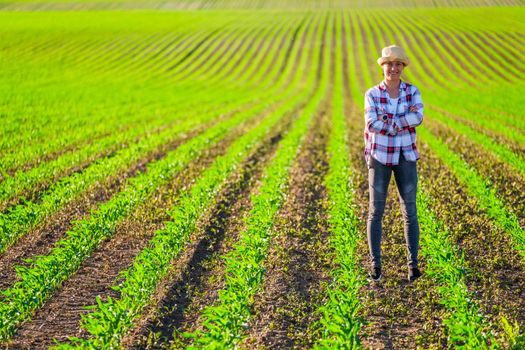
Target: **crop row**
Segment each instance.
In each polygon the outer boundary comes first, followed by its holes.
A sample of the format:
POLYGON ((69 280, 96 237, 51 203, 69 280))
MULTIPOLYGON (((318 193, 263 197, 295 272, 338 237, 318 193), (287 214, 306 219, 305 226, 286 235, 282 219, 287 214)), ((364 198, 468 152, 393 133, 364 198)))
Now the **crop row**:
MULTIPOLYGON (((323 59, 328 56, 326 48, 319 51, 314 66, 322 67, 321 81, 315 92, 308 101, 296 124, 281 142, 273 158, 264 170, 257 193, 253 194, 250 199, 252 208, 245 219, 246 227, 239 235, 239 239, 230 252, 225 257, 225 286, 219 293, 216 305, 211 305, 202 310, 202 323, 205 329, 194 333, 194 347, 214 348, 233 347, 245 337, 245 325, 252 316, 250 309, 254 298, 261 287, 265 269, 264 264, 272 234, 272 229, 275 216, 283 202, 288 182, 288 172, 321 101, 326 92, 328 81, 328 64, 323 65, 323 59)), ((319 30, 316 34, 319 41, 329 42, 322 35, 327 30, 319 30)), ((309 74, 311 85, 315 74, 309 74)))
MULTIPOLYGON (((213 113, 208 112, 194 113, 186 112, 186 117, 190 117, 191 123, 184 121, 174 121, 168 124, 166 119, 160 119, 149 123, 143 128, 136 126, 115 135, 96 140, 82 148, 72 150, 50 161, 41 163, 27 171, 20 170, 12 176, 6 175, 0 185, 0 202, 4 208, 22 195, 29 196, 47 183, 62 179, 77 168, 82 168, 97 161, 103 163, 107 162, 103 158, 112 155, 116 155, 120 150, 128 145, 137 144, 143 139, 153 138, 157 135, 166 142, 164 129, 173 132, 173 124, 180 130, 182 125, 194 127, 206 122, 210 116, 220 114, 221 110, 227 113, 231 108, 231 103, 223 106, 220 110, 213 113)), ((181 129, 186 131, 191 129, 187 127, 181 129)))
POLYGON ((204 150, 216 142, 235 126, 252 117, 252 113, 240 113, 232 118, 218 124, 169 153, 163 159, 148 165, 147 171, 130 180, 125 189, 110 200, 102 205, 87 219, 77 222, 71 230, 67 232, 67 237, 57 242, 50 255, 34 258, 29 268, 23 267, 17 268, 18 281, 10 288, 4 291, 5 297, 0 305, 1 322, 0 327, 0 336, 4 340, 14 332, 16 324, 30 317, 33 310, 40 306, 80 265, 100 243, 104 239, 111 237, 118 222, 140 204, 146 200, 157 187, 168 181, 187 164, 200 154, 204 150))
POLYGON ((424 142, 428 143, 433 150, 440 158, 454 173, 467 190, 469 194, 477 199, 481 207, 486 210, 488 214, 494 221, 494 223, 509 233, 513 240, 515 245, 515 249, 525 258, 525 230, 521 227, 515 214, 507 208, 495 194, 495 190, 490 187, 486 182, 486 180, 456 154, 449 150, 446 144, 433 135, 423 127, 420 132, 424 142))
MULTIPOLYGON (((479 307, 472 301, 472 297, 468 291, 464 279, 464 263, 462 257, 446 238, 447 234, 430 208, 428 204, 431 199, 423 187, 419 194, 418 202, 422 238, 422 255, 426 257, 428 275, 433 279, 443 304, 447 307, 449 313, 444 322, 447 329, 449 345, 460 346, 467 348, 488 348, 491 344, 496 345, 494 338, 488 330, 489 326, 479 313, 479 307)), ((422 127, 417 134, 427 143, 428 132, 422 127)), ((372 41, 369 45, 370 53, 378 51, 379 47, 372 41)), ((436 144, 430 144, 432 150, 438 152, 436 144)), ((442 159, 449 159, 455 155, 449 154, 442 159)), ((368 32, 368 37, 380 34, 368 32)), ((414 70, 421 71, 421 69, 415 68, 414 70)), ((364 71, 367 76, 369 71, 364 71)), ((361 87, 362 92, 365 87, 361 87)), ((483 140, 480 135, 479 140, 483 140)))
MULTIPOLYGON (((121 295, 119 299, 109 299, 105 302, 99 301, 95 311, 84 318, 83 326, 93 337, 86 339, 72 339, 75 345, 63 344, 62 348, 80 346, 84 348, 111 348, 117 346, 123 334, 131 325, 141 310, 148 302, 157 285, 168 271, 170 262, 180 254, 201 215, 206 212, 213 203, 213 199, 220 189, 221 185, 263 137, 276 122, 291 109, 296 111, 298 102, 303 104, 304 95, 298 94, 285 105, 277 109, 256 128, 237 139, 230 147, 225 155, 217 159, 211 167, 207 169, 199 180, 177 201, 177 205, 170 214, 172 219, 163 230, 158 231, 150 243, 150 247, 142 251, 137 257, 132 267, 121 274, 123 281, 117 288, 121 295)), ((307 58, 303 57, 303 67, 307 58)))
MULTIPOLYGON (((281 118, 285 110, 299 101, 292 99, 288 105, 276 110, 259 125, 236 140, 228 149, 226 154, 216 159, 211 167, 207 169, 193 186, 177 200, 177 206, 170 211, 171 222, 166 223, 165 228, 156 232, 148 248, 144 249, 137 257, 132 267, 120 275, 123 281, 116 289, 120 294, 120 299, 109 298, 105 303, 99 297, 97 308, 83 319, 83 326, 92 337, 86 340, 73 338, 74 346, 91 349, 106 349, 116 347, 125 331, 132 325, 134 320, 148 301, 160 280, 167 274, 171 261, 180 254, 181 250, 186 246, 188 238, 195 228, 196 222, 209 208, 213 203, 214 196, 219 192, 221 185, 251 151, 281 118)), ((71 348, 68 344, 58 348, 71 348)))
MULTIPOLYGON (((157 135, 149 135, 146 139, 119 152, 111 158, 104 158, 91 166, 81 173, 76 173, 69 177, 62 179, 42 195, 38 204, 27 202, 18 206, 3 214, 2 227, 2 251, 6 248, 7 244, 14 241, 18 236, 50 214, 72 200, 95 183, 120 172, 131 163, 135 162, 167 142, 174 136, 210 120, 224 111, 228 111, 231 107, 226 104, 218 110, 208 111, 203 114, 198 114, 199 110, 192 113, 195 117, 164 131, 157 135)), ((47 168, 44 165, 20 176, 6 179, 0 186, 5 189, 6 196, 13 196, 13 191, 19 191, 24 187, 28 187, 40 178, 47 175, 40 170, 47 168), (9 187, 14 181, 18 185, 15 187, 9 187)), ((57 171, 52 162, 47 169, 51 171, 57 171)), ((279 86, 288 82, 281 78, 279 86)), ((77 152, 70 155, 74 157, 83 153, 77 152)), ((65 156, 65 162, 70 161, 69 157, 65 156)), ((243 101, 238 98, 237 103, 243 101)), ((266 100, 263 105, 270 102, 266 100)), ((234 99, 229 94, 229 99, 234 99)))
MULTIPOLYGON (((358 335, 361 325, 359 314, 361 306, 358 297, 359 291, 363 283, 363 274, 360 268, 356 248, 359 238, 358 225, 358 218, 355 212, 352 175, 350 168, 349 148, 347 142, 348 129, 346 124, 348 115, 344 109, 343 79, 342 68, 342 45, 337 43, 334 55, 335 65, 333 92, 332 128, 327 151, 329 162, 329 168, 325 181, 328 194, 328 219, 330 226, 330 233, 329 244, 334 254, 334 267, 331 272, 332 280, 326 291, 326 302, 318 310, 321 316, 318 327, 321 332, 321 336, 318 340, 315 348, 321 349, 340 348, 354 349, 360 346, 360 341, 358 335)), ((345 19, 338 16, 334 22, 335 40, 340 44, 343 39, 340 28, 345 28, 342 23, 345 19)))
MULTIPOLYGON (((40 196, 39 200, 34 202, 27 201, 9 209, 6 213, 0 214, 1 223, 0 240, 0 252, 4 251, 21 236, 40 223, 46 218, 77 198, 84 192, 99 182, 115 176, 129 168, 131 164, 135 164, 142 159, 155 153, 160 148, 172 143, 183 135, 205 122, 209 122, 217 117, 215 112, 204 114, 175 125, 158 134, 150 135, 139 142, 121 150, 111 157, 103 158, 82 171, 64 178, 50 186, 48 190, 40 196)), ((258 106, 253 111, 260 110, 262 106, 258 106)), ((247 109, 249 113, 253 109, 247 109)))
POLYGON ((271 9, 293 10, 298 8, 314 10, 356 8, 419 8, 452 7, 516 6, 523 5, 523 1, 517 0, 440 0, 436 1, 426 0, 422 1, 410 0, 398 0, 394 1, 376 0, 365 3, 355 0, 334 0, 327 4, 312 0, 305 1, 291 0, 284 2, 275 0, 262 2, 253 0, 223 0, 219 1, 201 0, 181 1, 167 4, 154 0, 138 3, 131 3, 121 0, 106 2, 99 0, 93 2, 80 4, 70 0, 63 0, 59 2, 52 2, 48 0, 31 1, 23 0, 13 1, 2 0, 4 10, 48 11, 53 9, 84 10, 97 10, 140 9, 161 9, 165 8, 181 10, 250 9, 252 10, 271 9))
MULTIPOLYGON (((152 168, 163 167, 154 163, 148 166, 148 172, 139 176, 131 181, 128 188, 100 207, 99 211, 93 214, 92 217, 77 224, 68 234, 70 238, 59 242, 58 246, 64 246, 66 251, 55 248, 52 254, 45 258, 37 258, 29 271, 23 275, 22 281, 6 292, 7 300, 12 300, 16 299, 19 305, 27 301, 22 296, 27 295, 31 279, 27 276, 33 276, 44 273, 44 269, 58 260, 62 260, 64 254, 72 253, 80 255, 76 261, 61 267, 61 277, 54 279, 55 283, 39 284, 41 288, 45 289, 42 294, 51 293, 54 288, 58 287, 63 279, 77 268, 78 264, 88 255, 90 250, 94 249, 102 238, 109 236, 117 222, 147 197, 150 191, 169 179, 165 173, 162 179, 158 178, 152 183, 151 177, 156 172, 152 168), (81 235, 86 234, 94 229, 92 240, 89 245, 84 248, 81 253, 74 251, 80 247, 74 244, 86 239, 81 235), (98 232, 98 238, 94 234, 98 232), (146 182, 148 186, 143 187, 146 182)), ((175 153, 182 152, 181 155, 187 162, 198 153, 198 142, 206 143, 206 135, 210 136, 213 131, 218 132, 216 127, 207 131, 203 136, 198 136, 178 148, 175 153)), ((11 325, 6 325, 5 337, 12 331, 15 324, 20 320, 28 316, 30 310, 38 306, 48 295, 31 304, 24 315, 10 321, 11 325)), ((238 122, 257 112, 253 108, 244 111, 233 119, 238 122)), ((169 167, 173 157, 169 155, 159 163, 169 167)), ((293 87, 301 82, 301 75, 297 74, 293 85, 288 81, 283 81, 293 87)), ((293 66, 289 65, 284 72, 287 77, 294 72, 293 66)), ((183 163, 173 169, 169 170, 170 175, 177 170, 183 163)), ((16 302, 10 302, 11 310, 17 307, 16 302)), ((295 93, 295 90, 288 88, 288 94, 295 93)), ((33 289, 29 289, 31 294, 36 291, 33 289)), ((303 67, 306 61, 303 56, 303 67)), ((224 127, 219 130, 225 131, 224 127)), ((5 313, 9 311, 4 308, 5 313)), ((262 106, 264 107, 268 100, 262 106)), ((48 271, 47 276, 50 276, 48 271)))
MULTIPOLYGON (((113 130, 121 118, 129 118, 124 114, 120 114, 120 118, 110 118, 111 123, 96 123, 99 118, 104 118, 104 114, 112 114, 116 112, 109 112, 104 109, 92 114, 96 117, 92 118, 91 122, 98 125, 97 128, 91 128, 87 130, 83 129, 82 124, 70 123, 55 124, 59 129, 50 129, 40 136, 44 141, 47 136, 49 139, 52 134, 63 135, 64 139, 53 137, 51 142, 39 143, 35 143, 35 135, 32 136, 31 146, 19 149, 14 153, 9 156, 19 164, 23 164, 24 160, 28 161, 37 157, 41 157, 44 154, 51 154, 58 149, 64 149, 64 147, 72 142, 79 142, 82 140, 88 140, 93 138, 95 130, 99 135, 102 130, 113 130), (74 127, 74 131, 69 133, 65 130, 61 130, 62 125, 67 125, 71 128, 74 127), (21 154, 22 150, 27 157, 21 154), (77 141, 74 141, 76 138, 81 138, 77 141)), ((167 91, 165 84, 155 88, 155 91, 163 93, 160 96, 166 95, 166 99, 170 100, 171 105, 177 105, 177 112, 184 110, 182 107, 187 104, 187 110, 196 106, 209 106, 210 102, 228 101, 224 97, 231 99, 232 93, 238 97, 241 95, 253 97, 256 91, 265 91, 260 88, 248 92, 237 89, 231 90, 231 80, 233 71, 229 70, 230 76, 223 77, 222 83, 214 86, 217 90, 222 88, 222 92, 219 97, 208 89, 210 85, 208 80, 211 78, 216 79, 220 76, 217 71, 213 72, 204 70, 202 77, 203 83, 196 82, 195 79, 198 75, 192 76, 190 81, 177 88, 173 94, 167 94, 160 89, 167 91), (224 94, 225 91, 230 91, 230 94, 224 94)), ((180 50, 179 55, 185 54, 194 54, 195 48, 189 46, 180 50)), ((98 57, 95 53, 93 58, 89 62, 99 62, 104 59, 110 61, 109 56, 98 57)), ((231 37, 225 38, 232 42, 238 39, 240 31, 235 29, 231 37)), ((126 64, 120 61, 122 60, 117 61, 118 65, 116 67, 120 71, 127 68, 126 64)), ((7 158, 3 158, 2 166, 13 168, 14 165, 9 165, 10 163, 7 158)), ((226 55, 216 55, 225 63, 231 63, 232 60, 225 60, 226 55)), ((231 50, 232 54, 236 54, 236 57, 241 57, 237 51, 231 50)), ((132 117, 136 118, 142 115, 134 113, 132 117)), ((239 65, 231 67, 239 71, 239 65)), ((69 50, 62 54, 70 56, 69 50)), ((220 62, 215 62, 215 66, 221 66, 220 62)), ((93 69, 89 69, 90 74, 94 74, 93 69)), ((108 64, 105 61, 104 64, 99 66, 104 67, 108 64)), ((95 72, 94 76, 96 76, 100 79, 99 74, 95 72)), ((23 132, 18 135, 26 135, 29 133, 23 132)), ((150 81, 147 85, 151 88, 152 83, 150 81)), ((65 47, 74 51, 75 47, 70 48, 65 47)), ((173 58, 168 55, 165 59, 173 58)), ((111 71, 111 74, 113 75, 117 72, 111 71)), ((110 84, 115 85, 114 80, 110 84)), ((123 96, 129 96, 128 92, 123 96)), ((81 68, 75 67, 76 71, 81 68)), ((35 132, 34 124, 32 130, 35 132)), ((213 52, 213 47, 209 49, 213 52)), ((167 105, 164 101, 162 105, 167 105)), ((92 108, 88 105, 88 110, 92 108)), ((136 91, 132 94, 138 94, 136 91)), ((115 104, 116 100, 111 102, 115 104)), ((62 50, 65 48, 58 47, 62 50)), ((265 58, 261 56, 261 60, 265 58)), ((267 64, 270 60, 266 60, 267 64)), ((201 66, 201 69, 206 68, 201 66)), ((93 94, 90 91, 90 96, 93 94)), ((145 114, 148 111, 144 110, 145 114)), ((141 87, 139 91, 144 88, 141 87)), ((16 123, 9 125, 16 125, 16 123)), ((230 59, 232 56, 228 56, 230 59)), ((119 73, 119 76, 123 75, 119 73)), ((13 146, 17 145, 13 143, 13 146)))
MULTIPOLYGON (((214 199, 228 179, 286 115, 300 113, 264 172, 260 185, 251 197, 252 210, 248 213, 247 226, 228 255, 224 256, 226 281, 218 297, 205 308, 199 321, 205 329, 192 333, 193 347, 234 347, 241 343, 251 320, 253 303, 262 287, 266 255, 273 233, 274 219, 286 197, 289 169, 322 102, 331 105, 331 133, 327 152, 330 167, 324 183, 329 195, 329 248, 334 254, 332 277, 323 305, 316 305, 320 320, 312 328, 321 335, 315 348, 360 347, 363 306, 359 294, 364 283, 359 265, 358 242, 361 238, 355 204, 366 199, 354 197, 351 167, 347 135, 350 123, 362 125, 362 120, 344 109, 345 96, 351 95, 355 104, 362 106, 363 91, 379 81, 375 59, 383 46, 397 41, 407 49, 414 63, 406 69, 407 78, 421 88, 426 105, 438 105, 425 111, 429 125, 446 125, 455 133, 467 136, 475 147, 507 164, 524 177, 522 125, 518 113, 523 68, 507 59, 524 50, 505 43, 510 32, 499 27, 515 24, 517 17, 508 11, 509 17, 484 28, 475 23, 469 31, 461 22, 438 26, 438 20, 458 19, 463 10, 432 17, 426 9, 419 12, 392 10, 399 25, 424 29, 397 33, 385 10, 355 10, 315 14, 296 12, 286 22, 277 14, 273 26, 230 23, 235 16, 231 13, 200 30, 188 20, 183 23, 192 29, 166 34, 163 30, 147 32, 136 38, 124 35, 95 40, 73 39, 63 46, 54 37, 43 38, 38 49, 42 56, 32 59, 28 47, 18 47, 23 60, 34 68, 41 63, 46 74, 40 81, 20 87, 27 96, 57 69, 52 57, 57 51, 71 58, 68 88, 79 86, 89 70, 93 71, 92 83, 106 81, 118 74, 113 87, 127 92, 120 84, 138 77, 133 86, 146 85, 131 95, 138 99, 150 86, 154 92, 173 87, 173 92, 148 97, 143 101, 155 104, 136 111, 143 104, 122 98, 115 101, 134 117, 122 112, 117 120, 127 121, 120 134, 110 131, 118 121, 82 135, 83 131, 45 125, 70 107, 54 110, 39 119, 36 146, 15 152, 31 139, 22 125, 19 132, 25 135, 1 146, 10 152, 4 159, 25 159, 3 170, 20 169, 0 182, 0 199, 13 202, 22 194, 34 195, 35 201, 23 201, 0 214, 0 252, 4 252, 17 239, 98 183, 103 183, 129 171, 142 160, 165 157, 147 164, 147 170, 124 182, 123 190, 74 226, 47 256, 33 258, 29 267, 17 267, 18 279, 0 301, 0 339, 8 339, 22 322, 30 318, 97 248, 102 240, 111 239, 117 225, 156 191, 166 185, 190 162, 242 125, 248 132, 232 142, 225 154, 217 158, 176 201, 168 222, 136 258, 134 265, 121 273, 116 298, 100 297, 80 326, 91 335, 58 347, 117 348, 124 334, 134 325, 172 265, 185 249, 198 222, 216 204, 214 199), (493 86, 515 87, 507 96, 508 110, 491 120, 490 114, 505 107, 489 94, 493 86), (492 52, 482 52, 484 32, 494 36, 492 52), (44 142, 54 131, 59 135, 48 149, 44 142), (39 165, 30 163, 44 154, 49 157, 39 165), (84 57, 92 49, 95 55, 93 61, 84 57), (155 77, 139 77, 149 71, 155 77), (30 190, 37 185, 46 190, 30 190)), ((487 348, 501 345, 467 284, 469 258, 450 239, 451 234, 433 206, 428 179, 424 178, 418 196, 422 243, 421 250, 430 286, 445 309, 442 320, 448 347, 487 348)), ((461 155, 463 150, 453 151, 424 125, 418 128, 418 137, 439 162, 450 171, 496 226, 511 236, 517 251, 525 258, 525 233, 519 222, 522 217, 498 196, 492 184, 461 155)), ((108 101, 97 95, 95 106, 74 121, 75 127, 86 127, 89 113, 111 111, 108 101)), ((3 129, 2 137, 16 134, 17 127, 3 129)), ((47 102, 66 95, 47 95, 47 102)), ((9 115, 21 125, 22 115, 9 115)), ((89 95, 93 86, 81 92, 89 95)), ((169 28, 162 22, 157 29, 169 28)), ((432 302, 428 296, 422 303, 432 302)), ((501 98, 504 92, 493 93, 501 98)))
POLYGON ((516 153, 508 146, 497 142, 486 135, 479 132, 466 125, 446 116, 439 112, 432 110, 432 116, 433 118, 450 127, 459 134, 463 135, 483 148, 492 153, 502 161, 510 165, 519 173, 525 178, 525 159, 520 155, 516 153))

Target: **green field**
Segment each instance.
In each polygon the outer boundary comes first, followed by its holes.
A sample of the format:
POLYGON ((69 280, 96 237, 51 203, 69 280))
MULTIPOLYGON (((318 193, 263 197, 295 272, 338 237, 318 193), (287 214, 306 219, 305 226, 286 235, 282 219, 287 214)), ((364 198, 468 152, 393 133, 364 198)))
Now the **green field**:
POLYGON ((89 1, 1 1, 0 6, 0 273, 0 341, 8 349, 80 348, 93 349, 168 349, 191 348, 230 349, 403 349, 525 349, 525 90, 525 2, 468 0, 328 1, 89 1), (383 226, 383 283, 373 286, 366 281, 368 189, 367 168, 363 158, 364 92, 383 79, 376 61, 384 45, 403 45, 411 60, 402 78, 420 88, 425 106, 424 124, 417 128, 419 189, 420 257, 424 277, 412 284, 406 283, 406 251, 396 185, 391 182, 383 226))

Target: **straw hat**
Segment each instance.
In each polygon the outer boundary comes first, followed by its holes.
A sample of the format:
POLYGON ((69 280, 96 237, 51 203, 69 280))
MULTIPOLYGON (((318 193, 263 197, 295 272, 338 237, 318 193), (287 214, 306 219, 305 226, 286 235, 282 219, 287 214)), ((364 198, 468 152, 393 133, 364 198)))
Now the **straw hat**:
POLYGON ((385 64, 383 63, 389 62, 398 61, 402 63, 406 66, 409 64, 409 60, 403 48, 400 47, 396 45, 392 45, 386 47, 382 49, 382 57, 378 58, 378 60, 377 61, 379 65, 385 64))

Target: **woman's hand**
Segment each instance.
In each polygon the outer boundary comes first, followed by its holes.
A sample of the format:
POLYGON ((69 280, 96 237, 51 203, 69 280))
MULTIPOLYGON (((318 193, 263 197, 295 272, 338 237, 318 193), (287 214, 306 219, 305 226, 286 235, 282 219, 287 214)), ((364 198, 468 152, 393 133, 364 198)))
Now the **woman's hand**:
POLYGON ((410 112, 416 112, 418 111, 418 107, 414 106, 411 106, 409 109, 410 112))

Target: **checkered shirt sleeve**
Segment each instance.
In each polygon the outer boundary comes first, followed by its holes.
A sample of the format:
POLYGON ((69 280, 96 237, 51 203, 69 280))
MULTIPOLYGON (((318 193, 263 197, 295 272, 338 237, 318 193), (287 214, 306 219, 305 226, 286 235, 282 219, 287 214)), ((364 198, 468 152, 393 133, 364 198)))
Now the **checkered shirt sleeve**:
POLYGON ((401 81, 397 111, 396 115, 388 112, 388 106, 389 100, 384 81, 368 90, 365 95, 365 128, 364 132, 365 148, 365 156, 368 163, 371 156, 384 165, 391 166, 399 164, 399 158, 402 152, 405 158, 409 161, 415 161, 420 158, 416 143, 416 132, 415 128, 422 123, 424 109, 420 91, 415 86, 401 81), (410 112, 410 107, 417 107, 417 112, 410 112))

